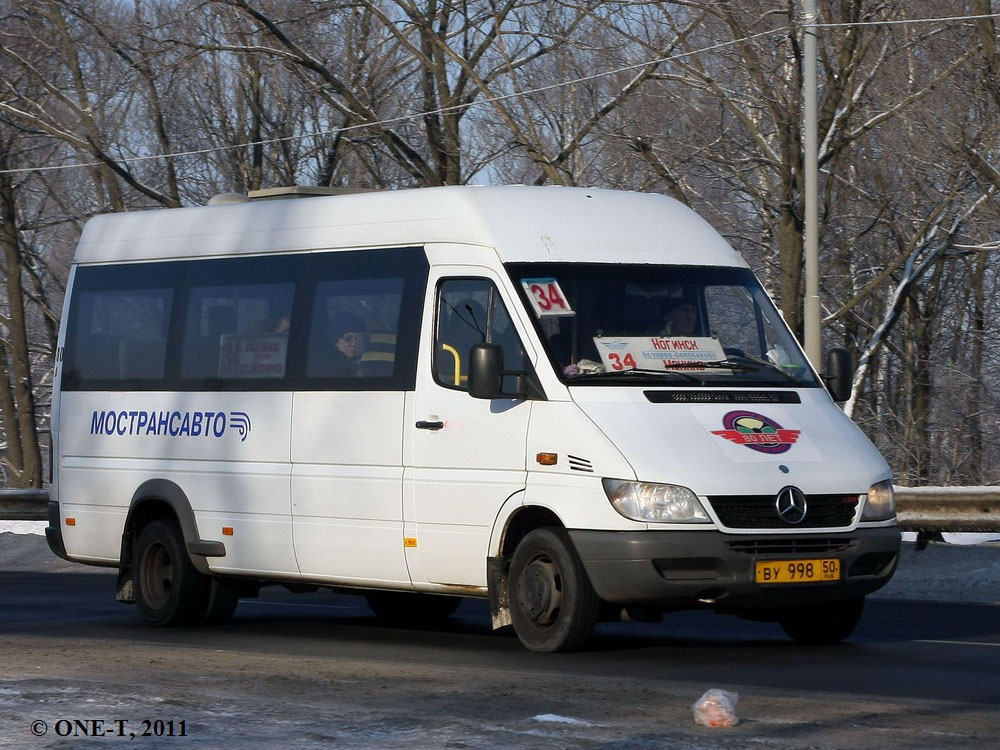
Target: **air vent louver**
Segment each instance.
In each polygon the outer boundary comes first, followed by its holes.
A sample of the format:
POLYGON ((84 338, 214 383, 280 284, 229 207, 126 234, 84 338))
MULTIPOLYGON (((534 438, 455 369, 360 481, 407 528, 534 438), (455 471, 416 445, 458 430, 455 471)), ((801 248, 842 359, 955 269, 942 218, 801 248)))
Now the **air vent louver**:
POLYGON ((743 404, 756 404, 801 403, 801 399, 798 393, 793 391, 712 391, 648 390, 643 393, 651 403, 685 403, 689 404, 710 403, 743 404))

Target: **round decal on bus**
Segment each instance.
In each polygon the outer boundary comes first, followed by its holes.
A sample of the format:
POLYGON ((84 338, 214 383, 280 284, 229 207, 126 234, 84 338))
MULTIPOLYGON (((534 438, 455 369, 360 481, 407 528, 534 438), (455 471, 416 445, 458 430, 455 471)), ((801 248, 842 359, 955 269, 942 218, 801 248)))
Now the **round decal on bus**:
POLYGON ((770 454, 779 454, 788 451, 797 440, 801 432, 800 430, 786 429, 769 417, 751 411, 732 411, 723 416, 724 430, 712 431, 717 436, 759 452, 770 454))

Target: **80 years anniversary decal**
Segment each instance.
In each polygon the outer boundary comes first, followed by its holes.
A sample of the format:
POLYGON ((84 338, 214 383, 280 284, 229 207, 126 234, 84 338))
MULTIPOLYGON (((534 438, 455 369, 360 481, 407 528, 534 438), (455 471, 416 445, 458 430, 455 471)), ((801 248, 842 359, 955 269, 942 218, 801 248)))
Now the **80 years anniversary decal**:
POLYGON ((800 430, 786 429, 767 416, 748 411, 731 411, 722 418, 724 430, 712 431, 712 434, 759 452, 770 454, 779 454, 788 451, 797 440, 801 432, 800 430))

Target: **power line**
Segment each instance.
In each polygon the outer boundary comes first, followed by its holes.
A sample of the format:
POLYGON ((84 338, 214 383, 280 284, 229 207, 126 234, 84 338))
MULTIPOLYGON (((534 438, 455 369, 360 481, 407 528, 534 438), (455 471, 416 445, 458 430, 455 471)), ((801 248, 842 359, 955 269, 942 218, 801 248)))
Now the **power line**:
MULTIPOLYGON (((601 78, 653 65, 657 65, 787 31, 793 27, 786 26, 756 34, 663 58, 649 60, 615 69, 531 89, 482 99, 469 103, 444 107, 412 114, 321 131, 180 152, 131 157, 115 160, 120 164, 125 164, 160 159, 174 159, 242 148, 315 138, 356 130, 389 125, 434 115, 474 108, 587 82, 601 78)), ((98 166, 104 165, 102 161, 84 163, 0 170, 0 174, 53 171, 98 166)))
MULTIPOLYGON (((356 130, 386 126, 434 115, 443 114, 485 106, 579 84, 655 65, 660 65, 789 31, 797 27, 787 25, 781 27, 661 58, 656 58, 614 69, 513 93, 480 99, 474 102, 429 110, 417 113, 320 131, 186 151, 138 156, 115 159, 115 163, 124 165, 154 160, 177 159, 244 148, 323 137, 356 130)), ((924 24, 1000 18, 1000 13, 930 18, 807 24, 816 29, 924 24)), ((105 165, 104 160, 69 164, 0 170, 0 174, 17 174, 33 172, 45 172, 94 167, 105 165)))

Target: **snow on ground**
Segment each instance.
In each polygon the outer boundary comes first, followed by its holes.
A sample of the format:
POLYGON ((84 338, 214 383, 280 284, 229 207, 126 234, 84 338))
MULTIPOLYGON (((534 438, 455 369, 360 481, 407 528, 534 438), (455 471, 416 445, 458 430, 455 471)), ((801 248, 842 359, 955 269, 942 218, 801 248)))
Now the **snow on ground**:
POLYGON ((47 525, 47 521, 0 521, 0 533, 8 532, 15 534, 35 534, 44 536, 44 530, 47 525))

